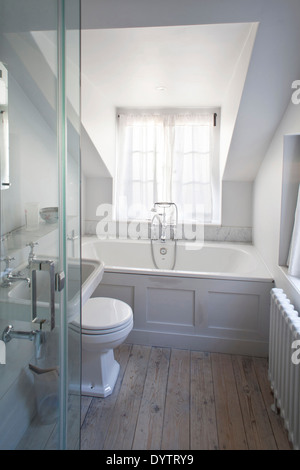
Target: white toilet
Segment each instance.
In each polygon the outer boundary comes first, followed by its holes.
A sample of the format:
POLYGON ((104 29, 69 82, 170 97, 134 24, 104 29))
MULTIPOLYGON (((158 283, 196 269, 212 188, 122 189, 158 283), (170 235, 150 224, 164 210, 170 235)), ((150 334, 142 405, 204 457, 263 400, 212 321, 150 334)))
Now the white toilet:
MULTIPOLYGON (((89 298, 83 307, 82 312, 82 322, 81 326, 82 342, 82 381, 81 390, 83 395, 105 397, 111 394, 114 388, 119 373, 120 367, 114 357, 114 353, 113 349, 124 342, 133 327, 133 313, 131 307, 124 302, 116 299, 100 297, 89 298)), ((80 332, 80 323, 76 320, 71 323, 70 327, 75 331, 80 332)))

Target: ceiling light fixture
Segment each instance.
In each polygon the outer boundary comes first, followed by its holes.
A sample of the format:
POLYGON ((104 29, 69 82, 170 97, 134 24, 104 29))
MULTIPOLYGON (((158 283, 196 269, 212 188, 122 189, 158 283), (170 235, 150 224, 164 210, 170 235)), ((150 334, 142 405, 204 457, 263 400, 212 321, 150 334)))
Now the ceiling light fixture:
POLYGON ((166 87, 164 86, 156 86, 156 90, 159 91, 165 91, 166 89, 166 87))

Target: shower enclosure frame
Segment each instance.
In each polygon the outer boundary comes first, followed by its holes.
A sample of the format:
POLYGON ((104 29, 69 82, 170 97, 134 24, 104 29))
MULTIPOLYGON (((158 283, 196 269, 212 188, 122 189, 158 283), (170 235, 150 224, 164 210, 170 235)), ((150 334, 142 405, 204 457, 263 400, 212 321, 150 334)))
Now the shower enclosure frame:
MULTIPOLYGON (((66 283, 56 290, 56 328, 52 331, 47 331, 47 347, 55 358, 59 372, 57 417, 48 439, 48 448, 63 449, 80 448, 80 403, 81 349, 80 341, 76 345, 74 358, 74 345, 71 351, 69 342, 68 313, 69 265, 76 266, 76 281, 81 294, 81 261, 80 166, 80 15, 81 0, 53 0, 50 5, 48 0, 12 0, 8 2, 1 0, 0 38, 7 42, 11 41, 8 47, 0 48, 0 61, 3 50, 9 74, 14 82, 18 82, 13 89, 21 89, 22 96, 28 99, 26 85, 23 91, 22 77, 17 73, 21 55, 17 48, 22 48, 22 37, 29 41, 25 44, 29 53, 33 52, 34 59, 30 57, 21 64, 26 69, 30 62, 39 69, 38 59, 42 56, 46 68, 53 73, 52 86, 57 98, 49 105, 51 117, 56 124, 51 131, 52 140, 56 140, 56 154, 53 159, 57 178, 56 188, 58 212, 58 224, 54 228, 45 226, 48 230, 46 238, 50 236, 55 255, 51 251, 52 247, 48 247, 40 233, 29 234, 22 226, 6 231, 6 218, 10 218, 10 207, 7 195, 0 194, 1 214, 0 220, 1 250, 1 257, 9 255, 16 246, 16 242, 32 236, 39 241, 44 255, 54 256, 56 266, 56 278, 65 277, 66 283), (55 39, 56 50, 52 55, 56 56, 55 70, 51 69, 51 53, 48 57, 43 49, 44 41, 49 31, 55 39), (75 230, 77 236, 76 253, 68 240, 75 230), (69 416, 70 391, 69 385, 72 372, 72 420, 69 416), (39 30, 40 24, 50 24, 55 15, 54 29, 39 30), (77 75, 72 82, 72 91, 68 90, 70 76, 75 68, 77 75), (40 35, 40 44, 35 44, 35 34, 40 35), (6 28, 5 21, 14 25, 10 30, 6 28), (77 387, 74 394, 74 374, 77 387), (71 195, 70 185, 76 186, 71 195), (15 19, 16 10, 21 17, 15 19), (35 16, 38 24, 34 24, 35 16), (51 338, 56 333, 56 339, 51 338), (33 29, 26 29, 30 25, 33 29), (50 349, 56 347, 55 351, 50 349)), ((12 350, 18 349, 18 342, 28 350, 31 345, 25 343, 24 339, 13 339, 6 347, 6 364, 0 366, 0 376, 6 377, 10 364, 12 350)), ((0 302, 0 328, 8 318, 11 324, 18 321, 12 314, 20 307, 11 303, 0 302)), ((7 448, 7 442, 2 444, 0 436, 0 449, 32 449, 30 442, 35 440, 34 436, 30 438, 7 448)), ((28 250, 24 243, 15 251, 17 260, 24 262, 28 250)), ((0 421, 6 422, 5 407, 0 407, 0 421)), ((31 181, 24 183, 30 186, 34 186, 37 175, 33 172, 31 181)), ((21 322, 29 323, 27 312, 24 306, 24 317, 21 322)), ((12 144, 11 159, 13 165, 16 152, 12 144)), ((36 87, 37 93, 42 94, 43 83, 36 87)), ((34 420, 31 407, 27 413, 31 415, 27 420, 34 420)), ((12 191, 16 188, 12 171, 12 191)), ((27 371, 27 367, 21 367, 20 375, 27 371)), ((35 385, 30 383, 30 387, 29 397, 35 385)), ((80 301, 77 315, 82 314, 80 301)), ((20 415, 27 415, 22 406, 20 415)), ((50 92, 41 99, 52 97, 50 92)), ((43 119, 44 111, 41 106, 40 112, 43 119)), ((34 88, 34 76, 30 76, 34 88)), ((9 394, 4 392, 0 399, 9 394)), ((37 429, 41 429, 45 432, 45 426, 37 429)), ((18 128, 15 123, 12 127, 18 128)))

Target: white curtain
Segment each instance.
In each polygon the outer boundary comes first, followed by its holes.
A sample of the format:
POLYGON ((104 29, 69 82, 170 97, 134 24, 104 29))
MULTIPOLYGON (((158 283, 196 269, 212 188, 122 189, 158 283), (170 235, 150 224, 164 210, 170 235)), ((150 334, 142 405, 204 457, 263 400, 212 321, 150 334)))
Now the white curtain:
POLYGON ((299 185, 298 194, 297 205, 296 207, 294 224, 289 256, 288 265, 288 273, 293 276, 300 277, 300 187, 299 185))
POLYGON ((119 128, 117 170, 117 177, 115 189, 116 215, 118 220, 146 219, 153 204, 160 201, 173 202, 177 204, 181 221, 195 221, 199 213, 204 214, 205 222, 210 222, 212 217, 211 161, 213 114, 184 113, 186 114, 120 114, 119 119, 119 128))

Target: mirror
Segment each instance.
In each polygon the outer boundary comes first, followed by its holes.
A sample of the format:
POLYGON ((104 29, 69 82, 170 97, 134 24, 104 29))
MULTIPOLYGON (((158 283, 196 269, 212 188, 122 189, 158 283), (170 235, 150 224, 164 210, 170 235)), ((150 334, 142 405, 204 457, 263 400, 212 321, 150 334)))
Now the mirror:
POLYGON ((7 70, 1 61, 0 64, 0 160, 1 190, 8 189, 10 185, 9 180, 9 139, 8 116, 8 77, 7 70))

